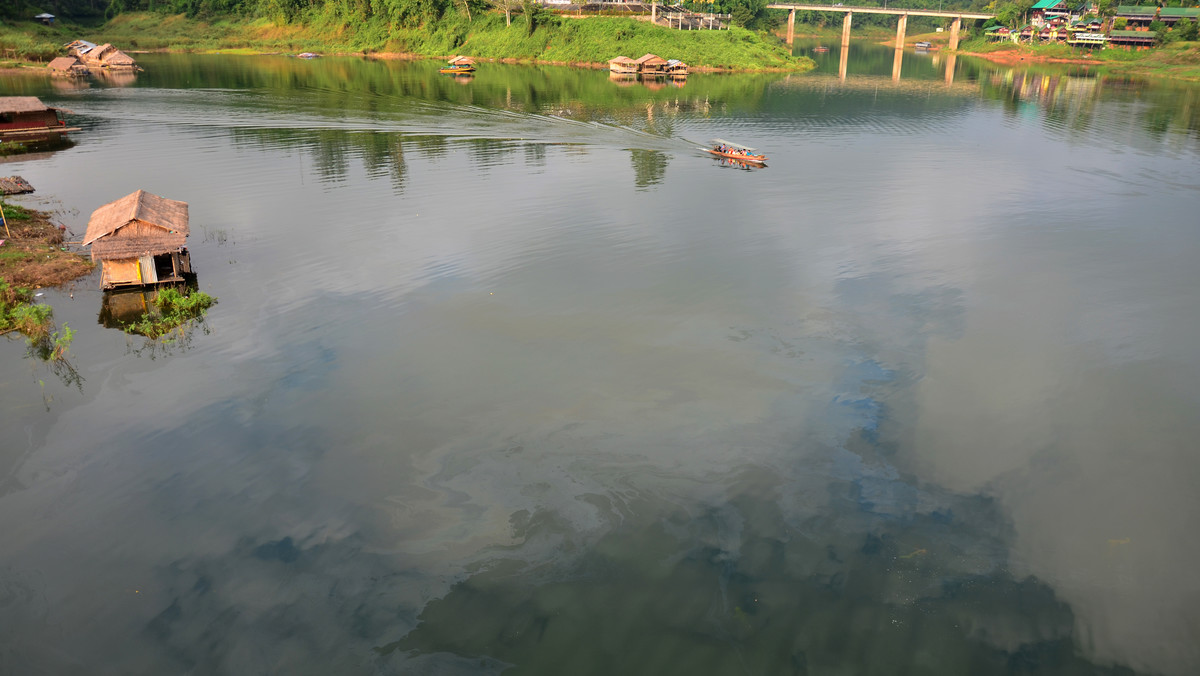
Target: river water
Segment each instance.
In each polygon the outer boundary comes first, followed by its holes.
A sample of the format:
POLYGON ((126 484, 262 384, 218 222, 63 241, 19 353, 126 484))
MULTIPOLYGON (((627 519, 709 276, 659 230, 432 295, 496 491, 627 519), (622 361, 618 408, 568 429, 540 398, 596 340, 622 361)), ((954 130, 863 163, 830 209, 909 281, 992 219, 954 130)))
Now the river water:
POLYGON ((75 147, 9 160, 0 173, 23 175, 38 191, 9 201, 52 211, 78 237, 95 207, 140 188, 190 203, 192 258, 199 288, 219 298, 203 324, 165 343, 128 335, 102 322, 131 296, 104 297, 96 275, 42 297, 73 330, 71 372, 28 357, 21 339, 0 340, 0 672, 7 674, 1004 674, 1193 674, 1200 670, 1200 542, 1197 538, 1200 418, 1200 86, 1127 80, 1060 68, 1024 71, 908 53, 895 80, 891 49, 856 44, 841 78, 836 45, 810 75, 693 75, 681 88, 612 82, 604 71, 484 64, 469 81, 437 75, 437 62, 143 54, 144 74, 74 86, 34 79, 3 80, 5 94, 36 95, 75 112, 75 147), (771 158, 765 170, 726 166, 696 149, 715 136, 758 147, 771 158))

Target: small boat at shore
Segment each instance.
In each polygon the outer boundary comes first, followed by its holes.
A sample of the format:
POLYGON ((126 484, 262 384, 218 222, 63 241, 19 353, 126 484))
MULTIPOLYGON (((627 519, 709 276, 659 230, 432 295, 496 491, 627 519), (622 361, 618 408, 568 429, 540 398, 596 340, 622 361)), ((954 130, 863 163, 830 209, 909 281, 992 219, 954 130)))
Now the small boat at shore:
POLYGON ((813 52, 818 53, 824 53, 829 51, 828 47, 821 46, 817 46, 813 48, 813 52))
POLYGON ((321 55, 317 53, 308 52, 304 52, 297 55, 298 58, 304 59, 308 59, 319 58, 321 55))
POLYGON ((464 56, 455 56, 449 60, 448 65, 439 69, 439 73, 450 74, 463 74, 472 73, 476 70, 473 57, 464 56))
POLYGON ((766 155, 755 154, 753 148, 721 139, 712 139, 713 147, 705 149, 713 155, 734 160, 745 163, 749 163, 764 166, 767 159, 766 155))

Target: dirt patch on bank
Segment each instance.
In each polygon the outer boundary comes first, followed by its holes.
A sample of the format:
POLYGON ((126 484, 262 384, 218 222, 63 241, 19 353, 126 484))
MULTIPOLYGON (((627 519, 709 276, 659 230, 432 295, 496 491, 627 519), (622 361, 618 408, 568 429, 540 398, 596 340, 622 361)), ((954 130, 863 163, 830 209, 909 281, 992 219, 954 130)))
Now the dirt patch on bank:
POLYGON ((1066 58, 1046 56, 1014 50, 1003 50, 989 53, 960 52, 960 54, 984 59, 1004 65, 1016 65, 1034 63, 1052 63, 1086 65, 1101 65, 1099 60, 1087 58, 1066 58))
POLYGON ((64 229, 52 222, 48 213, 6 205, 5 212, 8 223, 8 232, 0 226, 0 239, 6 240, 0 247, 0 277, 15 287, 40 288, 60 285, 75 280, 92 272, 94 265, 90 260, 64 243, 64 229))

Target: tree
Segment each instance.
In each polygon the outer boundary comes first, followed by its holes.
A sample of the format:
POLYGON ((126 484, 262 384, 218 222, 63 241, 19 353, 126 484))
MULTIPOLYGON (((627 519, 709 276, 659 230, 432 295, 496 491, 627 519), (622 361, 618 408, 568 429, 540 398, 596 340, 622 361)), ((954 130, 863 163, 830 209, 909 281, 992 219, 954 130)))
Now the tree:
POLYGON ((1200 23, 1186 19, 1182 21, 1183 26, 1177 29, 1178 35, 1178 39, 1182 41, 1196 41, 1200 33, 1200 23))

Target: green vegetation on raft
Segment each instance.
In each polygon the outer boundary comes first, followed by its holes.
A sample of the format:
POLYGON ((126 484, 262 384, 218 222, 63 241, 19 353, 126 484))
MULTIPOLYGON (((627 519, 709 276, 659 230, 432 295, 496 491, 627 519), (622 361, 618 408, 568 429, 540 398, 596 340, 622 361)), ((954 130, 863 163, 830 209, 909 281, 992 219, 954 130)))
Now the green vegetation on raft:
POLYGON ((140 334, 152 339, 156 339, 178 329, 182 330, 185 325, 194 320, 202 320, 208 308, 216 303, 216 299, 205 292, 193 291, 188 295, 173 287, 167 287, 158 291, 153 310, 144 314, 140 320, 122 327, 128 333, 140 334))
MULTIPOLYGON (((310 51, 328 54, 404 54, 435 57, 460 54, 488 59, 551 63, 601 64, 620 54, 634 58, 648 52, 682 60, 697 69, 744 71, 806 71, 816 66, 809 58, 792 56, 786 46, 775 37, 741 28, 718 31, 678 31, 623 17, 574 18, 545 14, 538 16, 531 34, 525 16, 516 16, 508 26, 502 14, 485 13, 470 19, 454 13, 418 27, 390 26, 379 16, 352 23, 318 19, 306 24, 278 24, 265 19, 242 21, 223 19, 209 23, 180 15, 168 17, 152 13, 122 14, 84 36, 89 40, 111 42, 128 50, 255 52, 267 53, 310 51)), ((0 32, 0 43, 7 40, 0 32)))

